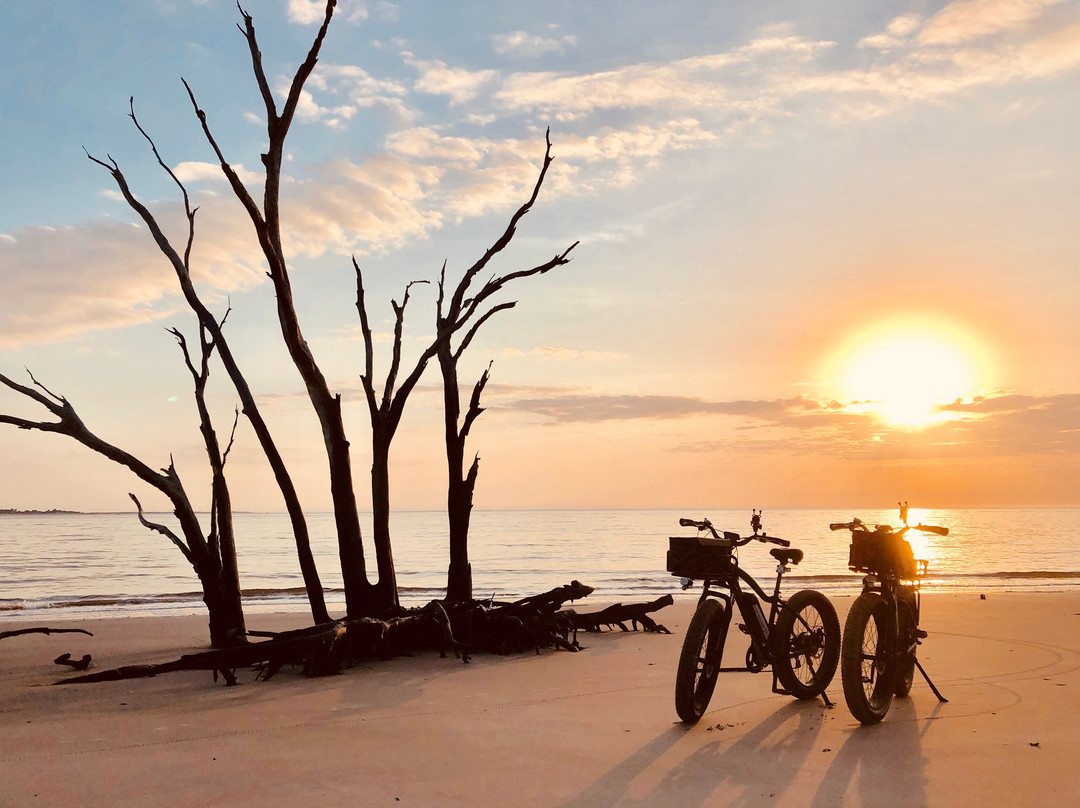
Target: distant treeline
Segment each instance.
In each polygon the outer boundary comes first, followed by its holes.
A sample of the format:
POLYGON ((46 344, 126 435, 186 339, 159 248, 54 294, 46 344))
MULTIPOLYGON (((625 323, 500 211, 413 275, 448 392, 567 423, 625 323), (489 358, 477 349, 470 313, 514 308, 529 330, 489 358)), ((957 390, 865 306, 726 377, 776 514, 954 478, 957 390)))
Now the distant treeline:
POLYGON ((52 515, 77 514, 81 512, 57 509, 41 510, 25 510, 5 508, 0 508, 0 515, 52 515))

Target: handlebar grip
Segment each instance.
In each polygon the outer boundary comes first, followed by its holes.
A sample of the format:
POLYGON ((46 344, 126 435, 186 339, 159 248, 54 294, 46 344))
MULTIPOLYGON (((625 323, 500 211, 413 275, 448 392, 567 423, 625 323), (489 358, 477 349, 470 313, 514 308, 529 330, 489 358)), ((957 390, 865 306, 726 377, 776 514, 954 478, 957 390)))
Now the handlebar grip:
POLYGON ((916 529, 926 532, 933 533, 942 536, 947 536, 949 533, 949 528, 936 526, 923 525, 921 524, 915 525, 916 529))
POLYGON ((850 526, 849 523, 829 523, 830 530, 835 531, 843 529, 849 529, 850 526))
POLYGON ((784 547, 790 547, 791 541, 776 537, 768 537, 770 541, 784 547))
POLYGON ((680 518, 679 521, 680 526, 686 527, 690 527, 697 526, 698 523, 694 520, 687 518, 680 518))

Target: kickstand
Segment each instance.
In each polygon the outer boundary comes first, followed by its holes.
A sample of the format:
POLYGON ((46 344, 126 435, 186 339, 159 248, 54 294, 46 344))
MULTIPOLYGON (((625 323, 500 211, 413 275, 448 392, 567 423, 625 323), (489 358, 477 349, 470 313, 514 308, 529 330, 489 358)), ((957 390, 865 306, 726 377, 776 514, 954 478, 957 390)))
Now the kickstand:
POLYGON ((943 703, 948 703, 948 699, 945 698, 936 687, 922 666, 916 658, 915 660, 915 664, 921 674, 938 700, 943 703))
POLYGON ((826 691, 823 690, 820 695, 824 701, 826 708, 832 708, 835 706, 828 696, 826 691))

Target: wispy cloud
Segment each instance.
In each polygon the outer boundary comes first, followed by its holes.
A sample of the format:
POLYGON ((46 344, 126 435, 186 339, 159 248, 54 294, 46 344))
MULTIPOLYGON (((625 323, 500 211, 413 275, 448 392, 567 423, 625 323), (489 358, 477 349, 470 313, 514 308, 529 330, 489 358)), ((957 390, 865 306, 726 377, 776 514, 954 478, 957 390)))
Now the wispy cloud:
POLYGON ((578 43, 574 35, 566 35, 554 37, 546 37, 518 30, 506 33, 493 35, 492 40, 494 50, 499 54, 532 57, 550 53, 561 54, 578 43))
POLYGON ((939 411, 957 416, 917 430, 891 426, 874 415, 835 401, 818 401, 804 397, 785 399, 717 401, 691 397, 656 395, 607 395, 555 392, 501 402, 492 408, 543 416, 550 424, 589 423, 643 419, 660 421, 703 416, 725 416, 735 420, 724 438, 681 444, 679 451, 715 451, 727 448, 797 454, 827 451, 836 457, 1003 457, 1036 454, 1080 453, 1080 393, 1039 397, 1010 394, 999 394, 939 407, 939 411))
POLYGON ((498 77, 498 72, 492 69, 474 70, 452 67, 441 61, 432 61, 420 59, 408 52, 403 52, 405 61, 417 69, 420 75, 415 83, 416 90, 426 94, 448 96, 452 104, 462 104, 473 99, 488 85, 494 82, 498 77))
POLYGON ((558 347, 536 347, 526 351, 512 348, 504 349, 500 354, 505 357, 521 357, 526 356, 555 361, 585 361, 589 362, 602 361, 615 361, 628 358, 627 354, 622 353, 558 347))
POLYGON ((958 0, 946 6, 928 21, 919 38, 921 43, 931 45, 956 44, 1019 28, 1034 20, 1050 7, 1060 4, 1065 0, 958 0))

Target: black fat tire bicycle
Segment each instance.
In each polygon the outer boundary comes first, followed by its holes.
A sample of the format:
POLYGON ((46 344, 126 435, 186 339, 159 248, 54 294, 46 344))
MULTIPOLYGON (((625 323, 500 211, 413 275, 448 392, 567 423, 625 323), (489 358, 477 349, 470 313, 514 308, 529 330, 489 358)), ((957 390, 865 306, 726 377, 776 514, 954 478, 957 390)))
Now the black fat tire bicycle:
POLYGON ((895 529, 888 525, 867 525, 860 520, 830 525, 831 530, 848 529, 852 534, 848 568, 865 574, 862 591, 853 603, 845 621, 840 656, 841 679, 846 703, 853 716, 864 725, 877 724, 888 713, 894 697, 905 697, 910 693, 917 667, 939 701, 946 702, 917 659, 917 648, 928 634, 919 627, 921 603, 920 580, 927 570, 927 561, 915 559, 911 546, 903 537, 910 528, 947 536, 949 528, 921 525, 907 526, 907 506, 901 506, 904 527, 895 529))
POLYGON ((718 533, 708 520, 679 519, 682 526, 695 527, 700 532, 698 537, 672 537, 667 560, 668 571, 683 578, 683 589, 689 588, 695 579, 703 581, 702 593, 685 635, 676 674, 675 707, 681 721, 694 725, 707 710, 720 672, 760 672, 771 665, 774 692, 805 700, 821 696, 831 705, 824 691, 834 677, 839 658, 841 635, 837 612, 827 597, 814 590, 802 590, 785 600, 779 593, 783 573, 802 560, 803 552, 797 549, 771 549, 771 554, 778 560, 776 584, 770 597, 738 563, 737 548, 755 540, 790 547, 790 542, 760 533, 760 514, 755 512, 751 523, 755 534, 745 537, 729 532, 718 533), (722 667, 722 659, 733 609, 737 607, 744 623, 738 625, 751 639, 743 667, 722 667), (767 620, 760 603, 770 604, 767 620))

